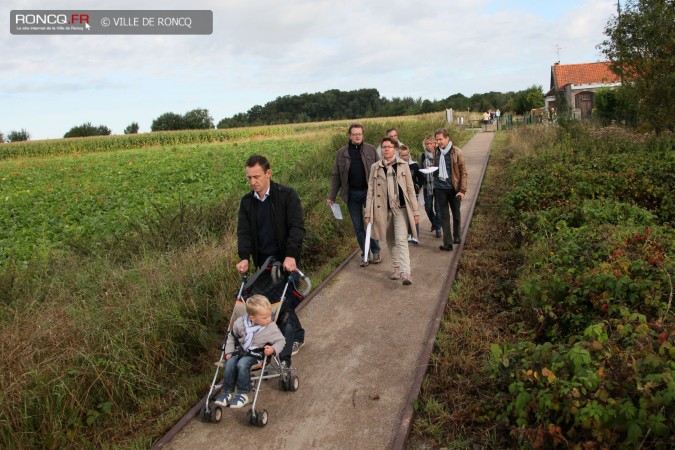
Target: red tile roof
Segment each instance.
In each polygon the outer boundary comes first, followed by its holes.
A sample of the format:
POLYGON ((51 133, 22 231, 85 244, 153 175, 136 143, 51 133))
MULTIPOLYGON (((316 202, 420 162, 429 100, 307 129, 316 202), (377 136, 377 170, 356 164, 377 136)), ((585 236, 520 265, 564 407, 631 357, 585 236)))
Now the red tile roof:
POLYGON ((564 65, 556 64, 551 67, 551 88, 561 89, 566 85, 571 83, 576 85, 583 84, 610 83, 619 82, 621 78, 610 70, 608 62, 598 62, 594 63, 572 64, 564 65))

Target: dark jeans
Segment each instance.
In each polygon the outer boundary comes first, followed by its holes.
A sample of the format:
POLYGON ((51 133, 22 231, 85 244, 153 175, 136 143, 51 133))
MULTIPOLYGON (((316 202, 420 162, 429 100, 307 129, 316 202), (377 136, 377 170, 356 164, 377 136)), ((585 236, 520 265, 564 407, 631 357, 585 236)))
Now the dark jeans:
POLYGON ((248 393, 251 389, 251 367, 258 363, 259 360, 251 356, 240 356, 235 353, 231 358, 226 361, 224 372, 223 392, 229 393, 233 391, 236 383, 238 393, 248 393))
MULTIPOLYGON (((367 190, 350 190, 348 198, 348 209, 356 236, 357 241, 362 253, 364 252, 366 231, 365 228, 365 223, 363 215, 363 208, 364 208, 367 196, 367 190)), ((370 249, 374 254, 380 252, 379 240, 370 239, 370 249)))
POLYGON ((451 246, 453 242, 453 232, 455 237, 460 238, 461 234, 461 218, 460 213, 461 199, 457 195, 455 189, 444 189, 434 188, 437 210, 440 210, 443 233, 443 241, 445 246, 451 246), (451 234, 450 225, 450 213, 452 213, 453 223, 453 231, 451 234))
POLYGON ((281 330, 286 342, 284 348, 278 356, 281 361, 285 361, 291 363, 292 346, 294 341, 303 342, 305 337, 305 331, 301 325, 298 317, 294 309, 290 311, 290 315, 287 323, 281 330))
POLYGON ((441 230, 441 218, 438 206, 437 206, 434 194, 428 195, 426 194, 426 190, 425 188, 424 203, 425 211, 432 225, 434 230, 441 230))

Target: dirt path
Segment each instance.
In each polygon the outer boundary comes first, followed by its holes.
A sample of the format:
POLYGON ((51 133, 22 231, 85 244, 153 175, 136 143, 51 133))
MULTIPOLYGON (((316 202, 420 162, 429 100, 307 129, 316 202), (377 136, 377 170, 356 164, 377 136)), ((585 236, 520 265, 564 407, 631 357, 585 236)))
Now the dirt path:
MULTIPOLYGON (((301 385, 297 392, 281 392, 277 381, 263 383, 258 406, 269 411, 269 424, 262 429, 245 424, 248 407, 239 410, 225 409, 223 420, 218 424, 205 424, 195 418, 165 446, 160 441, 158 447, 176 449, 302 449, 309 448, 382 449, 391 448, 400 432, 402 420, 410 409, 411 391, 417 388, 415 381, 418 369, 427 363, 422 356, 430 341, 439 303, 447 301, 446 283, 452 262, 459 252, 442 252, 437 248, 442 242, 429 232, 429 222, 422 210, 419 246, 410 246, 413 286, 407 287, 388 279, 392 268, 386 245, 382 249, 383 263, 360 269, 358 260, 354 258, 298 313, 306 330, 307 343, 293 360, 301 385)), ((463 148, 469 176, 468 192, 462 205, 463 235, 470 240, 467 217, 480 190, 479 182, 495 133, 478 133, 463 148)))

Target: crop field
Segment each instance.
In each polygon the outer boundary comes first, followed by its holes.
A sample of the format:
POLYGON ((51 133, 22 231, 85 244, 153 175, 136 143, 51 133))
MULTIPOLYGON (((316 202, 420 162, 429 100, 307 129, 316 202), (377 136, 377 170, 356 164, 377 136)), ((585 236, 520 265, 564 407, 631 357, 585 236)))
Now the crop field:
POLYGON ((248 187, 243 169, 246 158, 255 152, 265 155, 272 161, 274 174, 281 174, 291 165, 316 150, 317 143, 288 138, 281 140, 230 144, 226 143, 170 146, 149 150, 130 150, 40 158, 25 158, 0 162, 0 265, 4 265, 11 255, 23 262, 70 241, 89 244, 111 235, 122 235, 130 230, 130 225, 146 217, 152 217, 158 209, 173 208, 181 202, 192 204, 213 203, 226 196, 240 196, 248 187))
POLYGON ((21 157, 72 154, 76 154, 144 148, 149 147, 194 144, 202 144, 257 140, 284 137, 295 137, 300 133, 307 132, 330 131, 342 126, 346 126, 347 122, 319 122, 314 123, 228 129, 175 131, 109 136, 102 136, 36 141, 28 141, 12 143, 0 146, 0 160, 21 157))

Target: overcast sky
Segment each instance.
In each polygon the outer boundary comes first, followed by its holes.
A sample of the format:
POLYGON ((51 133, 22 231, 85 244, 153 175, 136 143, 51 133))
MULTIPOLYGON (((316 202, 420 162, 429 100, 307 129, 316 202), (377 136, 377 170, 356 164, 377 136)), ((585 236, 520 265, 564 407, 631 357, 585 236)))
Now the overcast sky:
POLYGON ((137 0, 108 2, 44 0, 1 0, 0 13, 0 131, 6 135, 12 130, 27 129, 33 140, 59 138, 72 127, 86 122, 109 127, 118 135, 132 122, 138 122, 141 132, 148 132, 154 118, 169 111, 181 114, 196 108, 207 108, 216 121, 282 96, 335 89, 346 90, 374 88, 387 98, 408 96, 432 100, 458 93, 469 95, 491 91, 519 91, 538 84, 547 92, 550 81, 550 66, 559 59, 562 64, 602 61, 604 57, 596 47, 604 38, 604 28, 616 8, 616 0, 571 0, 552 2, 541 0, 419 0, 412 2, 333 0, 194 0, 190 2, 137 0), (11 10, 56 9, 189 9, 213 10, 213 34, 197 36, 41 36, 11 35, 9 30, 11 10))

